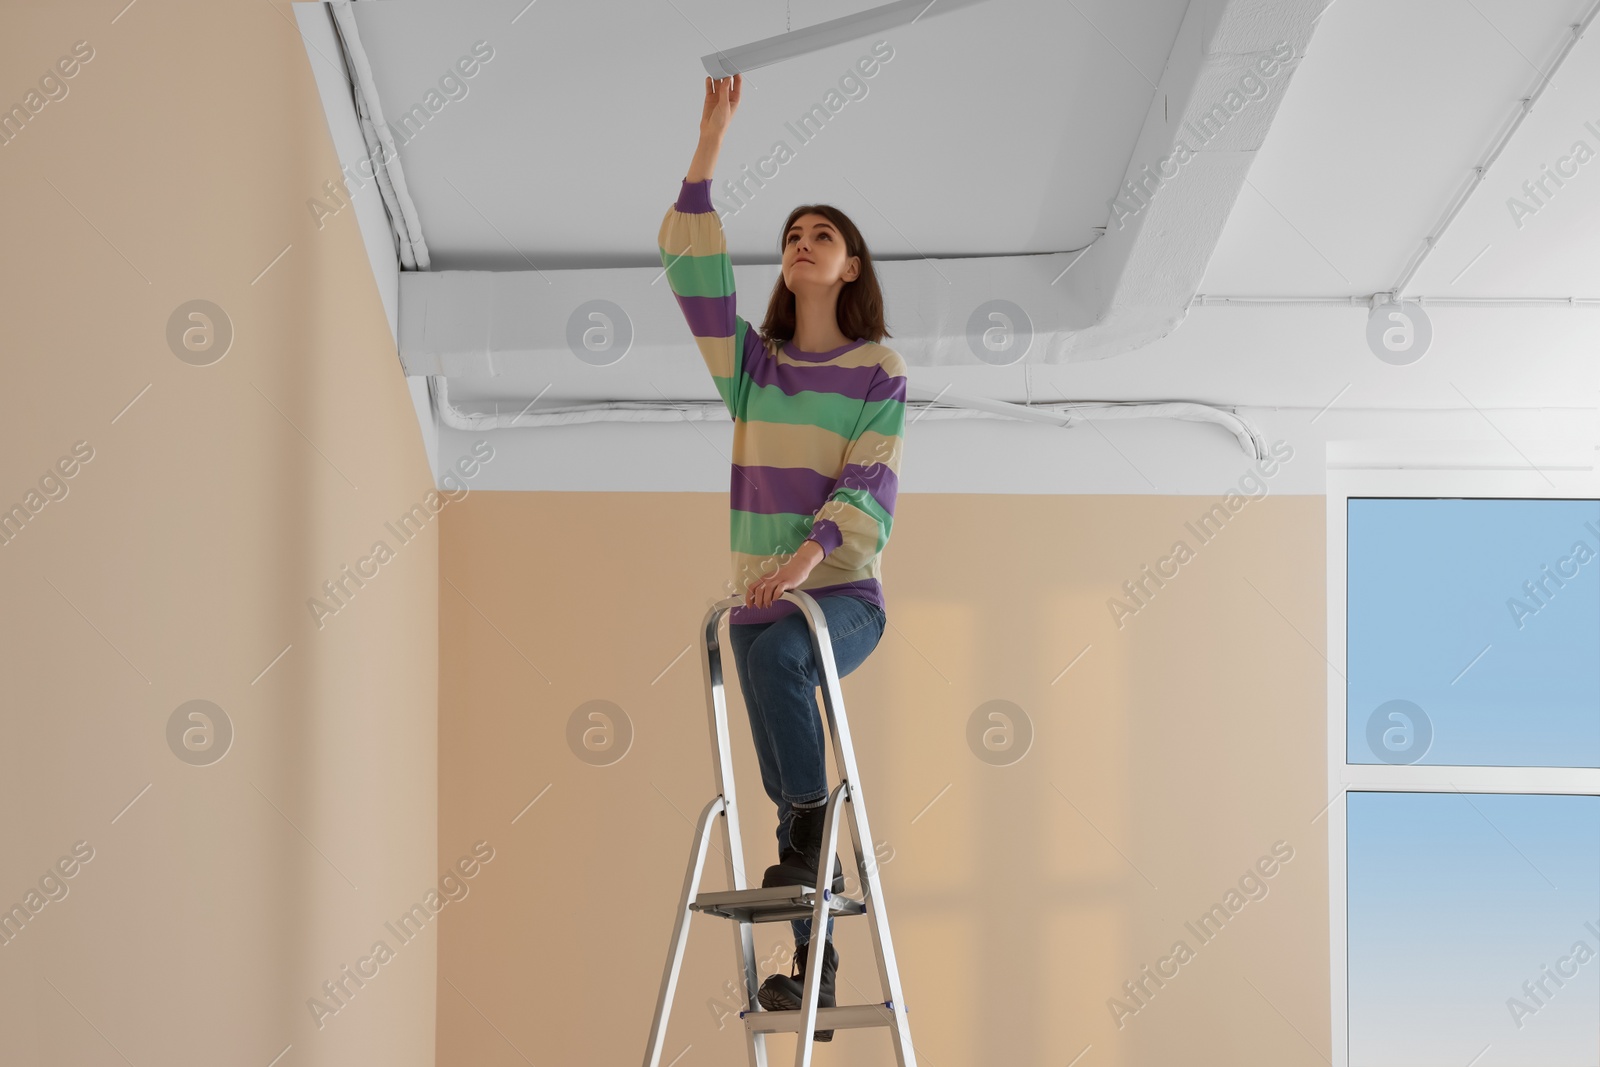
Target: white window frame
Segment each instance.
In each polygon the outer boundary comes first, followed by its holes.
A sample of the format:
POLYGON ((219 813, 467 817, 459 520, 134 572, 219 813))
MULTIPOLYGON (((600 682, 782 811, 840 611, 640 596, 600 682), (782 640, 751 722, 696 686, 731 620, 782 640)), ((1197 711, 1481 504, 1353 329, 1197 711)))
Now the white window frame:
POLYGON ((1328 807, 1331 1030, 1334 1067, 1349 1067, 1346 795, 1350 791, 1553 793, 1600 795, 1600 769, 1578 768, 1420 766, 1347 763, 1346 649, 1347 541, 1348 499, 1356 497, 1600 499, 1600 446, 1593 441, 1509 441, 1502 439, 1475 441, 1328 441, 1326 447, 1328 666, 1328 807))

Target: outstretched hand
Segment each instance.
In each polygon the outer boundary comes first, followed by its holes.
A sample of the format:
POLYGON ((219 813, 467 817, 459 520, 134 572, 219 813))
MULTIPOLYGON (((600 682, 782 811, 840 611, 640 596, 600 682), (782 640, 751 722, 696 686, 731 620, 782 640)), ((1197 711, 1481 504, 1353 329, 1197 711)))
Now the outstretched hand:
POLYGON ((737 74, 730 78, 714 80, 708 76, 705 80, 706 91, 700 127, 703 134, 709 133, 720 137, 725 133, 739 104, 742 86, 742 74, 737 74))

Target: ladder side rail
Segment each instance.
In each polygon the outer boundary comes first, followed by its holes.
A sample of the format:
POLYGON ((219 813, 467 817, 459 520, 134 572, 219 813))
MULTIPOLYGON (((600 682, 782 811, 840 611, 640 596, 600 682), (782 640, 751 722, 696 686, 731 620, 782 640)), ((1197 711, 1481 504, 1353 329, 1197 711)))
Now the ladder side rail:
POLYGON ((710 842, 711 819, 723 810, 723 798, 719 795, 709 802, 699 817, 671 938, 660 991, 653 1018, 643 1067, 660 1067, 666 1027, 680 972, 692 912, 689 905, 695 898, 710 842))
MULTIPOLYGON (((701 633, 702 667, 713 752, 713 766, 716 789, 721 800, 727 844, 725 853, 730 890, 748 889, 744 862, 724 686, 719 629, 722 618, 732 604, 741 602, 740 598, 728 598, 709 608, 704 618, 701 633)), ((752 923, 741 921, 735 923, 733 933, 735 949, 744 981, 745 1010, 757 1007, 760 978, 757 972, 752 923)), ((746 1031, 747 1051, 751 1067, 766 1067, 765 1034, 746 1031)))
MULTIPOLYGON (((848 797, 853 826, 858 867, 866 881, 864 896, 870 916, 880 982, 893 1006, 894 1024, 891 1031, 898 1061, 906 1067, 915 1067, 915 1055, 911 1040, 905 1003, 876 861, 875 843, 871 833, 845 710, 841 686, 824 612, 810 594, 797 589, 782 594, 800 606, 810 625, 814 655, 819 668, 824 706, 837 765, 844 781, 850 784, 848 797), (863 849, 871 851, 872 861, 867 862, 863 849)), ((826 868, 831 875, 831 857, 826 868)))

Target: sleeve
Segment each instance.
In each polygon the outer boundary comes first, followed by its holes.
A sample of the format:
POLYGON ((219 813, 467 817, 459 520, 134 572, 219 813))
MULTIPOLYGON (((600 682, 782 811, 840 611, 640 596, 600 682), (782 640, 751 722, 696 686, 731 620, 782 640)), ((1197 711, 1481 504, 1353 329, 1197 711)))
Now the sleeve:
POLYGON ((851 571, 864 566, 885 547, 891 531, 898 487, 898 475, 904 440, 906 380, 903 362, 897 359, 894 366, 881 365, 869 388, 855 432, 848 447, 841 473, 823 506, 817 511, 809 540, 815 540, 823 550, 824 558, 832 558, 835 564, 851 571))
POLYGON ((742 418, 751 380, 743 359, 750 330, 749 324, 736 313, 734 277, 721 222, 709 198, 710 178, 700 182, 684 181, 676 202, 667 209, 658 234, 659 251, 670 287, 680 307, 718 391, 731 414, 742 418))

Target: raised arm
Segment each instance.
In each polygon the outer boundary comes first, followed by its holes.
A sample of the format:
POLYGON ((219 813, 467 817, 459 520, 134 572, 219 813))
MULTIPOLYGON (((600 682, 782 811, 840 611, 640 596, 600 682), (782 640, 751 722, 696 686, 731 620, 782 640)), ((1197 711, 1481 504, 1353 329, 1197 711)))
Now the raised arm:
POLYGON ((714 83, 707 77, 698 147, 675 203, 668 208, 658 234, 658 247, 668 282, 724 403, 733 416, 742 417, 751 381, 744 364, 752 329, 736 312, 734 277, 720 220, 710 201, 709 185, 729 119, 737 106, 742 78, 737 76, 714 83))
POLYGON ((709 76, 705 80, 705 96, 700 127, 700 141, 685 180, 692 182, 707 181, 713 176, 723 137, 739 104, 742 88, 742 75, 714 82, 709 76))

